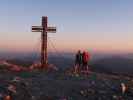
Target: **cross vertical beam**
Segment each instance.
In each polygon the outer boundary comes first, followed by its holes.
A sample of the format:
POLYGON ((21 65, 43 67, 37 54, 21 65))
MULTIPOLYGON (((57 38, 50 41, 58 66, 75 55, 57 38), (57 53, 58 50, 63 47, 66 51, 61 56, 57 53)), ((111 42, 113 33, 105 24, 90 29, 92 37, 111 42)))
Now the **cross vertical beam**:
POLYGON ((43 16, 42 19, 42 26, 43 30, 41 36, 42 45, 41 46, 41 67, 43 68, 47 68, 48 61, 47 50, 47 24, 48 20, 47 16, 43 16))

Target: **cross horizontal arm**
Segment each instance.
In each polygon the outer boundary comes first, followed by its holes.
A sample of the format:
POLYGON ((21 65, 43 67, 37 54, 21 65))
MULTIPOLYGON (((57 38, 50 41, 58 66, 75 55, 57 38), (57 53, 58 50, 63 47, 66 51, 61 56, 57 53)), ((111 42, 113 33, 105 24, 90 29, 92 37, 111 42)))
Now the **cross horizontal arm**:
POLYGON ((47 27, 47 32, 52 33, 56 33, 56 27, 47 27))

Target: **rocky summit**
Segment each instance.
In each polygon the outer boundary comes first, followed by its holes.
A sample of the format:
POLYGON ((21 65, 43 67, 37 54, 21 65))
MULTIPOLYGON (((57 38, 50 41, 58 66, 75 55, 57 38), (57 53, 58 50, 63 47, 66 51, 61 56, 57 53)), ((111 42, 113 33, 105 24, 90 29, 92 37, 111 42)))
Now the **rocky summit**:
POLYGON ((67 73, 62 71, 52 72, 50 73, 42 71, 34 71, 32 72, 21 72, 17 73, 7 72, 1 72, 0 75, 0 97, 10 95, 13 100, 133 100, 133 82, 132 78, 120 75, 113 75, 91 72, 86 75, 84 74, 79 74, 67 73))

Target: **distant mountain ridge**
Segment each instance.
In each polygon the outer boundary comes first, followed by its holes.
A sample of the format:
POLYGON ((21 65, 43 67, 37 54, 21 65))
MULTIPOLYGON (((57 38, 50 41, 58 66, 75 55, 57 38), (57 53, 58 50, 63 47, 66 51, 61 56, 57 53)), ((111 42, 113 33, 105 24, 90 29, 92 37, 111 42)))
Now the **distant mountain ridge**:
POLYGON ((130 73, 128 74, 133 74, 133 59, 121 57, 119 56, 114 56, 112 57, 106 58, 95 61, 91 63, 92 67, 92 69, 102 72, 102 70, 107 72, 114 73, 128 73, 126 74, 130 73))
MULTIPOLYGON (((96 55, 92 55, 90 63, 90 65, 92 68, 92 70, 102 72, 112 73, 113 72, 124 73, 128 73, 133 74, 133 54, 114 55, 108 54, 94 54, 96 55)), ((73 67, 74 65, 74 56, 75 58, 74 54, 70 53, 65 53, 61 55, 62 56, 56 54, 52 55, 53 54, 49 54, 49 63, 51 63, 55 65, 59 68, 64 69, 69 67, 73 67)), ((12 63, 16 64, 29 66, 30 65, 36 61, 39 61, 40 59, 40 58, 39 54, 31 53, 29 54, 19 54, 21 55, 17 54, 16 55, 10 54, 12 55, 11 57, 7 57, 11 55, 6 55, 5 59, 12 63)), ((1 54, 0 57, 0 58, 4 59, 4 53, 1 58, 1 54)))

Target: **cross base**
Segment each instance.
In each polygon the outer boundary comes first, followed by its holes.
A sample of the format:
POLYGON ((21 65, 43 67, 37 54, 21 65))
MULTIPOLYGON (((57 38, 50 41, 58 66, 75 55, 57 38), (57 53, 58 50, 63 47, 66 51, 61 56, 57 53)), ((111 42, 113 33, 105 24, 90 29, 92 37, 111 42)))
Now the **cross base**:
POLYGON ((53 64, 47 64, 43 66, 39 63, 39 64, 34 65, 30 67, 31 72, 32 71, 36 69, 37 70, 47 71, 48 72, 53 71, 57 71, 59 69, 53 64))

